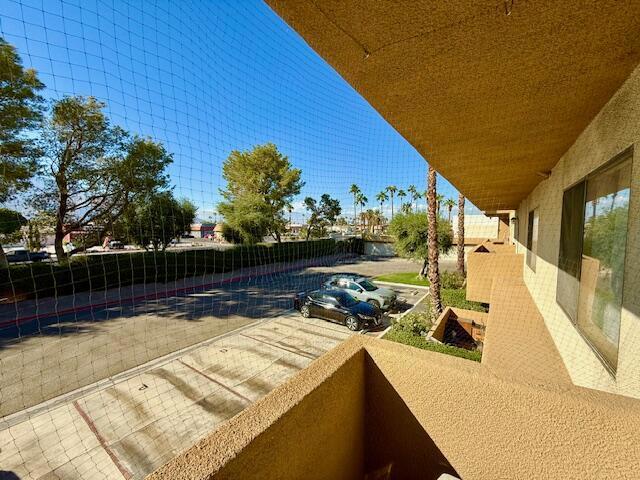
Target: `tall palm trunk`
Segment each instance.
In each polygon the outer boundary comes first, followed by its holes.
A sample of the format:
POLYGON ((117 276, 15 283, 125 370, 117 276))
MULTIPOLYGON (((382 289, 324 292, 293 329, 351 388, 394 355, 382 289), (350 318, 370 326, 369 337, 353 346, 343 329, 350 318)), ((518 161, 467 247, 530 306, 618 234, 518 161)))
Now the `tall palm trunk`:
POLYGON ((429 293, 431 305, 431 315, 434 320, 438 318, 442 312, 442 303, 440 287, 439 264, 438 239, 437 234, 437 216, 436 185, 436 172, 431 165, 429 165, 427 198, 428 210, 428 274, 430 285, 429 293))
POLYGON ((394 213, 394 195, 392 191, 390 196, 391 206, 391 218, 393 221, 394 213))
POLYGON ((464 247, 464 239, 465 235, 464 226, 464 219, 465 197, 459 193, 458 202, 458 216, 457 249, 457 271, 464 275, 465 270, 464 261, 465 256, 464 247))
POLYGON ((357 196, 358 195, 354 194, 354 220, 353 222, 354 230, 357 224, 357 196))

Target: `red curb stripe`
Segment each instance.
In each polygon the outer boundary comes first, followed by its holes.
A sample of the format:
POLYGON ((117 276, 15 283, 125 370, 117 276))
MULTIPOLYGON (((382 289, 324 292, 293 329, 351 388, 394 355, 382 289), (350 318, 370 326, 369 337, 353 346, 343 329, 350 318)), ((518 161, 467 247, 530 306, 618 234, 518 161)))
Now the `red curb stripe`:
POLYGON ((180 359, 177 361, 182 364, 197 373, 226 390, 234 395, 239 397, 246 402, 250 404, 253 402, 248 398, 228 387, 222 383, 214 379, 205 373, 187 363, 180 359))
MULTIPOLYGON (((99 303, 70 308, 49 313, 37 314, 22 317, 15 319, 0 322, 0 328, 14 325, 17 326, 27 322, 41 319, 61 316, 75 313, 79 313, 138 301, 153 299, 157 300, 191 290, 205 289, 229 283, 235 283, 244 280, 267 275, 292 271, 300 269, 300 265, 299 267, 291 267, 275 271, 255 274, 248 274, 199 285, 186 287, 141 295, 124 299, 120 299, 99 303)), ((323 263, 311 263, 301 268, 305 268, 317 266, 321 266, 323 263)))
POLYGON ((115 465, 126 480, 130 480, 132 476, 131 472, 123 465, 115 454, 110 448, 87 413, 81 408, 76 400, 72 403, 80 415, 86 423, 110 458, 115 465))

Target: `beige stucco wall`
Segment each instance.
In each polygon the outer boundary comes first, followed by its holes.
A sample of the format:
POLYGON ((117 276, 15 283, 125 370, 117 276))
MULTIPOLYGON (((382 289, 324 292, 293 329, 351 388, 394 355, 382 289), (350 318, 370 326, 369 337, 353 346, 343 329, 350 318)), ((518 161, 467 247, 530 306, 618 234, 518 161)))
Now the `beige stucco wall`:
POLYGON ((441 473, 454 471, 464 480, 507 479, 589 479, 636 478, 640 457, 637 433, 640 429, 640 401, 571 386, 530 383, 525 375, 508 382, 483 365, 469 361, 365 336, 353 336, 187 451, 171 461, 149 477, 154 480, 209 479, 294 479, 363 478, 366 473, 391 471, 390 479, 437 479, 441 473))
POLYGON ((522 254, 516 254, 513 246, 506 244, 495 244, 487 242, 471 251, 467 256, 467 279, 466 296, 467 300, 489 303, 491 298, 492 289, 495 281, 510 281, 510 279, 520 279, 522 275, 522 254), (490 252, 479 252, 478 249, 486 249, 490 252))
POLYGON ((640 66, 583 132, 554 168, 550 177, 544 181, 523 201, 518 210, 519 234, 518 252, 525 252, 528 211, 539 208, 539 228, 538 257, 535 273, 524 263, 524 279, 542 315, 574 383, 579 385, 632 396, 640 397, 640 115, 640 66), (623 312, 621 322, 618 369, 615 377, 608 372, 556 302, 556 292, 562 198, 564 190, 633 145, 635 145, 630 205, 629 234, 627 246, 623 312))

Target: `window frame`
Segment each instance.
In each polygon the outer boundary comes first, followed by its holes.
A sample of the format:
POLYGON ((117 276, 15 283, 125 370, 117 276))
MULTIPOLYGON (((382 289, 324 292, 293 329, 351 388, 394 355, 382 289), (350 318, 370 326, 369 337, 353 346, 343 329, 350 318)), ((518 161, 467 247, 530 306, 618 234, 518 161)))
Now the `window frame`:
MULTIPOLYGON (((564 199, 564 194, 578 185, 584 182, 582 205, 585 206, 586 202, 588 183, 593 178, 623 162, 630 160, 631 164, 631 179, 633 179, 635 159, 634 152, 634 145, 631 145, 617 154, 609 160, 570 185, 563 190, 563 201, 564 199)), ((575 319, 570 315, 562 304, 558 301, 558 285, 556 282, 556 303, 567 317, 576 331, 596 356, 607 372, 615 379, 619 360, 613 365, 605 357, 582 329, 578 323, 577 314, 575 319)), ((585 217, 583 208, 580 228, 582 240, 580 244, 580 254, 579 252, 580 264, 578 270, 578 281, 580 284, 580 276, 582 269, 582 259, 584 248, 583 243, 584 239, 585 217)), ((629 231, 627 225, 627 240, 625 248, 625 258, 624 269, 626 274, 626 267, 629 251, 629 244, 628 239, 629 231)), ((558 279, 561 270, 560 266, 560 247, 558 253, 558 260, 556 280, 558 279)), ((624 283, 623 281, 622 292, 622 306, 625 306, 624 289, 624 283)), ((630 198, 634 195, 630 186, 630 198)), ((562 224, 562 205, 561 207, 561 226, 562 224)), ((618 341, 618 352, 619 350, 619 339, 618 341)), ((558 240, 561 241, 561 234, 558 240)))

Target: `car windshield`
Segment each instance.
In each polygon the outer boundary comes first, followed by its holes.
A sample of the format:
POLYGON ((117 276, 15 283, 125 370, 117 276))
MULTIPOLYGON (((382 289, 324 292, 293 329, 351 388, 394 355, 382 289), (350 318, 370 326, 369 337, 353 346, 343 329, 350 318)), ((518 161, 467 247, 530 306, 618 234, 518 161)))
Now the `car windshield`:
POLYGON ((358 282, 360 286, 366 290, 367 291, 374 291, 378 289, 378 287, 369 281, 368 280, 365 280, 358 282))
POLYGON ((354 305, 359 302, 355 298, 350 295, 346 293, 343 294, 334 296, 336 297, 341 306, 350 307, 354 305))

